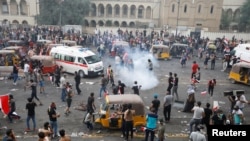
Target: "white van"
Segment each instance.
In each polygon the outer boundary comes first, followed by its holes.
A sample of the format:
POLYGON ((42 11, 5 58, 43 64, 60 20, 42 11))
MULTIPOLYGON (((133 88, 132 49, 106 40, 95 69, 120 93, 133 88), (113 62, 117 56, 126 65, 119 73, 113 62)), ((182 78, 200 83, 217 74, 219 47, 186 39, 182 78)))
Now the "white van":
POLYGON ((241 61, 245 62, 250 63, 250 44, 239 44, 238 46, 234 48, 235 54, 234 54, 237 58, 239 57, 241 61))
POLYGON ((74 74, 75 71, 79 72, 81 77, 90 76, 97 76, 103 74, 104 66, 103 68, 103 63, 100 57, 90 50, 86 48, 80 48, 65 46, 55 46, 57 47, 53 47, 50 52, 50 55, 54 57, 55 60, 57 65, 63 67, 63 71, 66 72, 74 74))

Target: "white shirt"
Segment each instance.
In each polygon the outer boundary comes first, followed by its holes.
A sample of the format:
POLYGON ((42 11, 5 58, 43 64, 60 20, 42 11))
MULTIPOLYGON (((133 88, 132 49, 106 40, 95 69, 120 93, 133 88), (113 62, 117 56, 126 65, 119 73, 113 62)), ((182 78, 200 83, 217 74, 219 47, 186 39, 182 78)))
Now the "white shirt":
POLYGON ((64 76, 63 75, 60 79, 60 88, 63 88, 63 85, 66 84, 66 80, 64 76))
POLYGON ((239 106, 240 109, 243 109, 245 107, 245 103, 247 103, 249 102, 247 101, 245 95, 241 95, 238 101, 238 97, 236 97, 236 106, 239 106), (240 101, 244 101, 246 102, 244 103, 240 101))
POLYGON ((194 131, 196 132, 192 132, 190 135, 190 137, 191 141, 206 141, 206 138, 204 134, 203 134, 199 131, 194 131))
POLYGON ((115 56, 115 64, 118 65, 121 63, 121 58, 119 56, 115 56))
POLYGON ((24 69, 23 72, 29 72, 29 68, 30 68, 29 64, 25 63, 24 65, 24 69))
POLYGON ((194 107, 193 108, 194 114, 193 115, 193 119, 202 119, 204 111, 204 108, 196 106, 194 107))

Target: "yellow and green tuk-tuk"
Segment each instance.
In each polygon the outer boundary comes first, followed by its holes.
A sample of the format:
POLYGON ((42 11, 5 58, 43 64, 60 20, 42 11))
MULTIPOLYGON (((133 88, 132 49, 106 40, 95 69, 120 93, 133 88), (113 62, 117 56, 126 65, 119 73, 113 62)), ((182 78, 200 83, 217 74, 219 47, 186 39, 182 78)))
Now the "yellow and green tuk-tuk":
POLYGON ((3 66, 13 66, 14 64, 18 64, 20 60, 19 56, 15 53, 15 50, 0 50, 0 65, 3 66))
POLYGON ((175 43, 171 46, 170 51, 170 53, 171 57, 176 58, 181 58, 182 54, 187 52, 189 46, 187 44, 175 43))
POLYGON ((151 49, 150 50, 150 51, 156 59, 170 59, 170 52, 169 54, 170 50, 169 46, 163 45, 152 45, 151 49))
POLYGON ((242 62, 238 62, 240 63, 237 63, 233 65, 231 70, 229 74, 229 78, 233 84, 234 83, 239 82, 245 84, 250 85, 250 63, 242 62))
POLYGON ((121 95, 107 95, 103 104, 101 104, 100 109, 99 113, 98 111, 99 116, 95 121, 95 128, 103 128, 116 129, 120 129, 122 126, 122 115, 121 111, 117 110, 111 110, 111 108, 113 104, 117 105, 132 104, 132 110, 134 110, 133 119, 133 123, 134 127, 138 129, 138 130, 146 125, 146 120, 145 109, 144 103, 140 96, 139 96, 135 94, 125 94, 121 95), (117 116, 114 117, 113 115, 115 112, 117 116))

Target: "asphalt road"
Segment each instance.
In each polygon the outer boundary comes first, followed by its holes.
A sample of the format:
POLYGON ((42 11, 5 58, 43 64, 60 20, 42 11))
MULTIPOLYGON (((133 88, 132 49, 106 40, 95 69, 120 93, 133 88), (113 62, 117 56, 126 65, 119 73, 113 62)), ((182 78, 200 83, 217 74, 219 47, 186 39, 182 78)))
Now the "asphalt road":
MULTIPOLYGON (((60 90, 54 86, 52 86, 46 78, 45 87, 46 94, 38 94, 38 96, 45 105, 36 107, 36 116, 37 128, 42 128, 44 122, 48 121, 49 119, 46 111, 52 101, 56 102, 59 113, 61 113, 61 117, 58 119, 59 129, 65 129, 67 134, 71 136, 73 141, 83 140, 104 141, 113 141, 121 139, 120 136, 120 131, 114 131, 104 130, 99 134, 96 133, 96 129, 91 135, 87 131, 86 125, 82 124, 82 120, 85 112, 73 110, 73 107, 75 107, 82 101, 86 102, 90 92, 95 92, 96 101, 95 99, 96 105, 100 105, 103 100, 97 100, 100 86, 99 85, 100 77, 94 78, 85 78, 81 80, 81 84, 82 94, 73 96, 72 112, 69 116, 64 116, 64 111, 66 103, 60 101, 60 90), (83 138, 81 134, 87 134, 83 138)), ((150 87, 150 85, 155 86, 149 89, 143 89, 140 91, 140 95, 144 101, 146 111, 152 100, 154 93, 158 93, 161 100, 163 103, 163 98, 166 92, 167 86, 167 81, 169 72, 177 73, 180 81, 178 89, 180 100, 184 101, 187 97, 186 93, 187 87, 190 83, 191 67, 192 61, 196 60, 200 66, 203 66, 203 61, 194 58, 188 61, 186 67, 182 68, 178 59, 166 60, 160 60, 155 62, 154 72, 155 78, 150 77, 145 72, 140 72, 141 76, 136 77, 125 73, 126 76, 120 74, 115 76, 115 82, 117 82, 120 78, 122 81, 127 78, 132 82, 139 79, 142 84, 143 82, 142 89, 145 86, 150 87)), ((212 104, 214 100, 218 101, 221 109, 227 114, 229 110, 230 104, 227 98, 223 96, 223 91, 240 89, 245 90, 247 99, 250 99, 250 91, 249 86, 241 84, 231 84, 227 78, 229 74, 221 71, 222 67, 220 60, 217 60, 215 70, 206 70, 201 67, 201 82, 197 85, 196 100, 202 101, 203 107, 208 101, 212 104), (217 83, 214 92, 213 98, 208 95, 203 96, 199 93, 206 90, 208 80, 216 77, 217 83)), ((22 117, 21 119, 12 124, 8 123, 7 117, 5 120, 1 115, 0 120, 1 125, 14 129, 16 136, 18 136, 18 141, 33 141, 37 139, 36 132, 25 133, 24 131, 26 127, 26 114, 25 105, 29 96, 30 98, 31 90, 24 91, 23 87, 24 83, 24 80, 19 80, 17 86, 13 86, 12 81, 8 80, 6 81, 0 81, 0 94, 4 94, 9 93, 13 94, 16 100, 17 108, 16 112, 22 117)), ((192 113, 185 113, 181 112, 183 105, 179 104, 174 104, 172 110, 170 123, 166 123, 166 132, 167 140, 171 141, 182 141, 187 140, 188 124, 192 116, 192 113)), ((110 64, 114 67, 114 60, 110 58, 104 58, 104 64, 106 68, 110 64)), ((250 114, 249 110, 249 106, 247 106, 244 111, 246 119, 246 123, 250 123, 248 118, 250 114)), ((135 137, 134 141, 139 141, 143 140, 143 133, 135 137)), ((67 80, 74 84, 73 75, 67 74, 67 80)), ((125 89, 125 93, 132 92, 130 84, 127 84, 127 88, 125 89)), ((158 116, 163 117, 163 110, 161 106, 158 116)), ((0 130, 0 134, 3 136, 5 129, 0 130)), ((111 89, 109 89, 110 93, 111 89)))

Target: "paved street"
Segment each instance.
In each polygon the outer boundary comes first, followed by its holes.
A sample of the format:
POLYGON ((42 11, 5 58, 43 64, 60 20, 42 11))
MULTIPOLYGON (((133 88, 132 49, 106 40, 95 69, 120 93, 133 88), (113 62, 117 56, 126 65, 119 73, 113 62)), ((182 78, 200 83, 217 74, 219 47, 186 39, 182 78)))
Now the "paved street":
MULTIPOLYGON (((90 92, 94 92, 96 98, 95 103, 99 106, 102 101, 97 99, 99 92, 99 85, 100 77, 94 78, 84 78, 81 85, 82 93, 81 95, 75 95, 73 98, 72 108, 72 113, 68 116, 63 115, 66 103, 60 101, 60 90, 49 83, 47 78, 46 80, 45 87, 46 95, 37 93, 44 105, 36 107, 36 114, 37 128, 41 128, 44 122, 48 121, 49 119, 46 111, 52 101, 56 102, 58 111, 61 113, 61 117, 58 119, 59 129, 65 129, 67 134, 72 135, 72 140, 75 141, 81 140, 98 141, 115 141, 120 139, 120 131, 113 131, 103 130, 100 134, 96 134, 96 129, 91 136, 87 133, 86 125, 82 124, 83 115, 86 113, 84 112, 73 109, 75 107, 82 101, 86 102, 90 92), (83 137, 81 136, 86 133, 88 134, 83 137)), ((179 86, 178 90, 180 99, 184 101, 187 96, 186 94, 187 86, 190 82, 191 68, 192 61, 196 60, 199 65, 203 67, 203 62, 195 58, 187 62, 187 66, 182 69, 178 59, 173 59, 168 61, 162 60, 155 63, 154 73, 156 77, 156 81, 152 80, 155 78, 148 78, 148 75, 142 73, 142 77, 138 75, 138 78, 132 77, 128 73, 126 77, 132 82, 136 80, 140 83, 144 84, 140 92, 140 96, 144 99, 146 110, 153 98, 153 93, 158 93, 162 103, 167 87, 167 81, 169 72, 177 73, 179 77, 179 86), (149 88, 150 85, 154 85, 158 84, 154 87, 149 89, 143 89, 144 85, 149 88), (146 78, 146 81, 143 79, 146 78)), ((242 84, 233 84, 227 79, 228 73, 219 71, 222 69, 220 60, 217 60, 215 70, 205 70, 201 67, 201 81, 198 85, 196 96, 196 101, 200 100, 204 107, 207 102, 212 103, 213 99, 219 101, 219 104, 226 114, 229 110, 230 104, 227 98, 223 96, 223 91, 240 89, 245 90, 247 99, 250 99, 250 87, 242 84), (204 96, 199 93, 206 90, 208 80, 214 78, 218 81, 214 91, 214 97, 207 95, 204 96)), ((30 90, 24 91, 23 87, 24 83, 24 80, 19 80, 17 86, 13 86, 11 81, 0 81, 0 94, 4 94, 9 93, 13 94, 16 101, 17 107, 16 112, 22 117, 20 121, 16 121, 16 123, 10 124, 1 115, 0 120, 1 125, 14 129, 15 133, 19 137, 18 141, 32 141, 36 140, 36 133, 31 132, 27 133, 24 132, 26 125, 26 114, 25 105, 27 101, 26 99, 30 96, 31 92, 30 90)), ((170 123, 166 123, 166 135, 169 141, 182 141, 187 140, 186 134, 187 136, 188 123, 193 114, 189 113, 185 113, 181 112, 182 105, 175 104, 172 110, 170 123)), ((110 64, 114 67, 114 59, 104 59, 105 68, 110 64)), ((245 110, 246 123, 250 123, 249 116, 250 114, 248 105, 245 110)), ((115 83, 120 79, 122 80, 126 78, 120 74, 115 76, 115 83)), ((74 84, 73 75, 69 74, 67 76, 67 80, 73 84, 74 84)), ((139 134, 135 137, 134 141, 140 141, 143 139, 143 135, 139 134)), ((132 92, 130 84, 128 84, 125 93, 132 92)), ((163 117, 163 110, 161 106, 158 116, 163 117)), ((1 134, 3 134, 5 130, 0 130, 1 134)))

